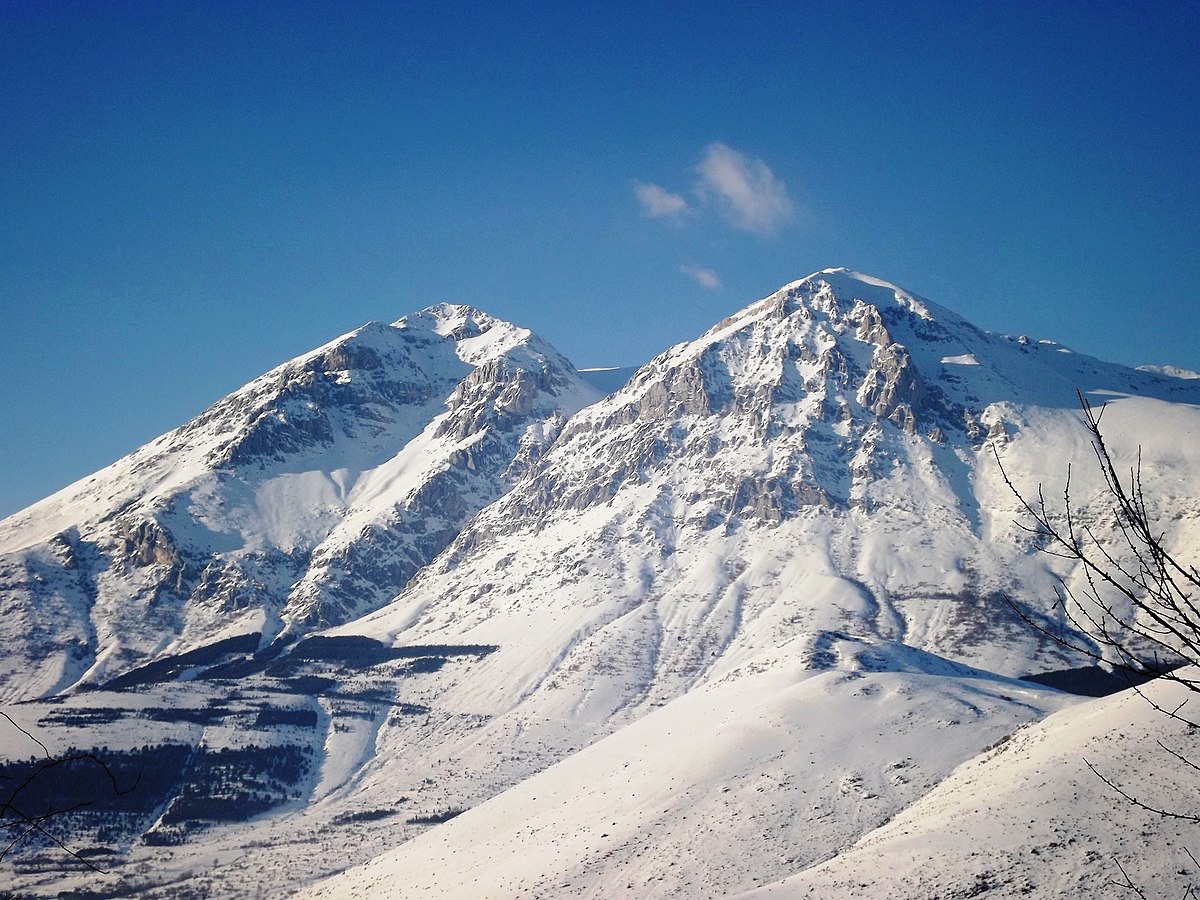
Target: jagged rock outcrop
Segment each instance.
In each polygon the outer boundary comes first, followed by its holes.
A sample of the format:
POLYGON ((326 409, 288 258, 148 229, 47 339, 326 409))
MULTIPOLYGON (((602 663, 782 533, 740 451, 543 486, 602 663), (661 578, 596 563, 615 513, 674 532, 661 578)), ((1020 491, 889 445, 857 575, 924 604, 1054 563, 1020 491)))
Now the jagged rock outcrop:
POLYGON ((877 279, 836 268, 797 281, 645 364, 620 391, 572 416, 550 448, 508 494, 476 516, 445 553, 417 574, 396 603, 398 609, 421 608, 414 629, 436 633, 451 620, 457 629, 489 631, 513 607, 538 610, 553 597, 555 618, 578 606, 591 643, 649 646, 656 670, 699 679, 709 666, 695 648, 720 646, 731 630, 785 635, 800 627, 850 629, 896 639, 919 634, 922 648, 998 666, 1014 654, 1055 659, 1056 649, 1031 635, 1007 605, 991 610, 990 635, 979 620, 984 608, 967 597, 996 597, 1021 583, 1033 598, 1053 598, 1053 576, 1042 562, 1026 557, 1013 522, 1017 508, 994 463, 993 448, 1046 461, 1035 445, 1048 421, 1070 434, 1075 385, 1165 398, 1195 397, 1195 389, 1044 346, 983 333, 951 312, 877 279), (781 571, 807 572, 797 580, 830 577, 848 591, 834 606, 808 603, 806 590, 786 602, 781 571), (480 590, 503 560, 503 588, 480 590), (469 606, 442 599, 471 596, 469 606))

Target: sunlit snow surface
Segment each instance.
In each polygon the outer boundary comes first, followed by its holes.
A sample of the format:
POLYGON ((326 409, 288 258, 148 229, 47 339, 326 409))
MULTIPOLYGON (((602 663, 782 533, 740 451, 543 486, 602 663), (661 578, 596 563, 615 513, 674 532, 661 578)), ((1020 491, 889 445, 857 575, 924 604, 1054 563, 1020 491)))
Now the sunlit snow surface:
MULTIPOLYGON (((1144 805, 1179 816, 1200 816, 1193 768, 1172 754, 1194 762, 1200 753, 1197 730, 1154 709, 1144 696, 1129 691, 1068 709, 1017 731, 1010 740, 970 761, 881 828, 871 831, 833 859, 746 895, 744 900, 774 898, 902 898, 972 896, 1003 897, 1117 897, 1133 894, 1117 885, 1130 884, 1149 897, 1183 897, 1200 882, 1195 863, 1196 826, 1145 810, 1118 794, 1118 788, 1144 805)), ((1163 710, 1176 710, 1189 693, 1177 685, 1153 684, 1143 690, 1163 710)))
POLYGON ((659 897, 716 897, 826 860, 924 794, 955 767, 1023 723, 1064 705, 1067 697, 968 670, 905 648, 826 633, 800 636, 628 726, 400 848, 303 894, 312 897, 516 897, 520 896, 659 897))
POLYGON ((566 416, 599 397, 552 348, 526 331, 468 308, 442 305, 386 325, 372 323, 278 367, 128 457, 0 523, 0 636, 6 640, 8 668, 0 663, 0 697, 32 697, 80 682, 99 683, 159 653, 186 651, 233 633, 259 630, 265 640, 352 618, 387 602, 415 571, 445 546, 475 511, 498 497, 554 437, 566 416))

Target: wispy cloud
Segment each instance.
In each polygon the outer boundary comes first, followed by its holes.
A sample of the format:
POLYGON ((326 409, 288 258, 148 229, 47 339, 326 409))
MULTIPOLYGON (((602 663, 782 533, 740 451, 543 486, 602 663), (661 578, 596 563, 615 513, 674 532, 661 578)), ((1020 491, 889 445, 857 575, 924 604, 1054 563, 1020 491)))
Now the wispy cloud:
POLYGON ((650 183, 634 182, 634 188, 635 194, 643 209, 644 214, 652 218, 669 218, 678 219, 691 210, 687 201, 683 196, 671 192, 657 184, 650 183))
POLYGON ((722 285, 719 277, 716 272, 709 268, 684 265, 679 268, 681 272, 694 280, 703 287, 714 290, 720 289, 722 285))
POLYGON ((696 169, 701 179, 698 191, 703 198, 715 197, 723 213, 736 228, 764 235, 772 235, 795 216, 796 207, 788 195, 786 187, 762 160, 746 156, 719 142, 714 142, 707 147, 703 158, 696 169))

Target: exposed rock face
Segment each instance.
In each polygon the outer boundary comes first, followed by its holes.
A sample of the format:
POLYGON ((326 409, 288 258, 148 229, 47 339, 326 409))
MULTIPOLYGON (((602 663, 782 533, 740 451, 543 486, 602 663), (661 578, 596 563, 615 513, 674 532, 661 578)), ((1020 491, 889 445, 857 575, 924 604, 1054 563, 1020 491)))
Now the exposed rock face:
POLYGON ((767 521, 779 521, 807 508, 847 509, 854 484, 875 472, 863 455, 870 457, 879 423, 886 422, 908 435, 923 433, 941 443, 950 428, 962 432, 966 410, 956 410, 939 388, 930 388, 905 345, 892 336, 898 330, 942 340, 951 340, 919 302, 890 290, 890 299, 870 284, 871 303, 852 292, 863 285, 840 273, 795 284, 721 323, 696 342, 669 351, 642 368, 618 394, 572 420, 563 432, 563 444, 601 442, 607 447, 592 478, 585 481, 558 470, 538 471, 511 501, 526 515, 557 504, 580 510, 607 501, 622 484, 649 480, 651 471, 683 465, 697 477, 691 497, 709 497, 717 509, 767 521))
POLYGON ((217 404, 180 430, 182 437, 234 424, 235 439, 211 452, 206 461, 216 466, 234 467, 253 462, 280 462, 300 451, 331 447, 337 438, 364 439, 385 430, 395 410, 426 404, 436 397, 440 399, 456 378, 472 371, 465 363, 426 370, 420 363, 424 354, 447 357, 438 335, 397 329, 380 323, 371 323, 325 349, 279 368, 217 404))
MULTIPOLYGON (((447 550, 418 573, 396 602, 396 608, 423 611, 404 621, 421 634, 492 629, 515 610, 567 620, 578 609, 578 645, 553 669, 560 683, 587 652, 640 653, 638 663, 689 684, 703 677, 732 633, 776 641, 802 627, 840 629, 917 642, 924 648, 1001 666, 1019 642, 1031 657, 1054 659, 1054 647, 1037 645, 1008 607, 993 600, 1019 583, 1022 596, 1054 597, 1049 571, 1021 555, 1005 556, 1014 540, 1012 497, 999 478, 991 448, 1018 444, 1033 415, 1037 427, 1072 428, 1073 384, 1183 400, 1182 388, 1051 348, 985 334, 955 315, 891 285, 844 270, 828 270, 794 283, 647 363, 619 391, 574 415, 511 491, 472 519, 447 550), (807 600, 826 576, 845 590, 831 607, 807 600)), ((623 704, 650 704, 648 696, 625 695, 623 704)))
MULTIPOLYGON (((306 571, 291 589, 280 614, 291 633, 338 624, 386 603, 399 592, 413 575, 447 546, 480 508, 502 495, 554 440, 570 412, 597 395, 583 385, 569 363, 549 349, 533 344, 534 352, 497 356, 483 360, 451 390, 443 411, 427 428, 437 459, 425 461, 426 469, 421 479, 369 521, 352 512, 314 551, 306 571)), ((473 311, 451 332, 463 340, 482 336, 481 315, 473 311)))
POLYGON ((915 430, 915 418, 914 409, 920 409, 925 395, 924 385, 904 347, 896 342, 876 347, 871 363, 859 392, 858 402, 879 417, 888 419, 901 426, 910 434, 915 430))
POLYGON ((447 545, 478 509, 500 496, 552 441, 571 412, 598 396, 558 353, 530 333, 466 307, 440 306, 388 324, 373 323, 269 372, 103 473, 6 522, 8 555, 0 556, 1 603, 39 621, 38 629, 8 633, 13 676, 25 665, 42 666, 45 676, 14 690, 34 694, 78 679, 103 680, 168 647, 186 650, 241 619, 269 639, 282 630, 292 637, 366 613, 391 599, 415 572, 447 545), (57 517, 70 525, 42 539, 29 531, 57 517), (66 644, 86 649, 66 662, 52 648, 66 644), (40 609, 61 612, 43 627, 40 609))
POLYGON ((178 551, 173 545, 165 531, 155 522, 149 519, 133 520, 120 520, 116 531, 119 542, 116 556, 127 565, 140 567, 159 565, 172 570, 181 568, 181 561, 178 551))

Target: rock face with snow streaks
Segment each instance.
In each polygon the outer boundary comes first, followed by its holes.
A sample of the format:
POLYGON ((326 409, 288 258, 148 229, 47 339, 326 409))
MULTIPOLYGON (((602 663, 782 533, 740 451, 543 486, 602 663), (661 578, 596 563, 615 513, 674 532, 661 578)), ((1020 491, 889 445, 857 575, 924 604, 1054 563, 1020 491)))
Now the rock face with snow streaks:
MULTIPOLYGON (((828 629, 887 638, 1012 675, 1066 664, 1057 647, 1037 639, 1001 598, 1006 593, 1040 613, 1053 598, 1057 573, 1013 524, 1018 504, 1003 482, 996 453, 1026 489, 1037 487, 1027 474, 1056 479, 1084 448, 1073 407, 1076 386, 1102 395, 1120 392, 1111 415, 1140 417, 1157 404, 1198 398, 1193 385, 1098 362, 1047 344, 1036 345, 984 333, 949 311, 879 280, 835 268, 795 282, 644 365, 620 391, 573 415, 552 447, 503 498, 487 508, 369 626, 375 634, 439 640, 453 634, 502 648, 487 662, 512 693, 500 706, 552 684, 562 708, 589 708, 602 718, 648 709, 801 631, 828 629), (531 616, 558 622, 554 638, 515 625, 531 616), (1060 465, 1047 472, 1046 444, 1057 446, 1060 465), (545 657, 545 669, 529 672, 530 660, 545 657)), ((1118 453, 1136 454, 1137 430, 1115 438, 1118 453)), ((1080 472, 1080 502, 1096 500, 1098 487, 1080 472)), ((1179 405, 1181 427, 1195 419, 1195 408, 1179 405)), ((1179 515, 1196 515, 1196 503, 1180 497, 1179 515)), ((1168 466, 1185 465, 1178 446, 1167 453, 1168 466)))
POLYGON ((235 630, 261 632, 264 641, 345 621, 385 603, 453 538, 471 515, 504 492, 551 441, 568 415, 597 396, 553 349, 528 332, 466 307, 442 305, 387 325, 373 322, 258 378, 182 426, 91 477, 0 524, 0 602, 12 631, 8 634, 9 696, 34 695, 84 680, 99 682, 168 649, 176 653, 235 630))
POLYGON ((555 444, 507 495, 488 507, 387 608, 339 630, 405 644, 457 640, 497 647, 468 680, 448 680, 441 698, 478 717, 469 738, 450 742, 444 752, 473 787, 446 787, 444 804, 457 809, 494 795, 458 820, 314 891, 313 896, 411 896, 426 888, 466 896, 462 858, 480 861, 464 874, 489 897, 563 891, 684 896, 744 889, 816 863, 892 815, 883 798, 920 780, 919 795, 951 769, 995 741, 989 737, 968 751, 954 742, 1010 716, 1036 718, 1063 699, 958 680, 950 660, 1007 677, 1077 665, 1013 614, 1005 595, 1039 616, 1050 610, 1059 576, 1071 583, 1080 573, 1036 553, 996 460, 1027 493, 1060 478, 1074 461, 1079 518, 1103 537, 1114 529, 1075 409, 1076 391, 1113 401, 1106 418, 1120 466, 1144 456, 1147 494, 1160 499, 1159 515, 1180 523, 1177 548, 1192 559, 1200 552, 1200 507, 1188 487, 1200 471, 1193 435, 1200 429, 1199 392, 1187 382, 1101 363, 1052 344, 988 335, 948 311, 887 283, 845 270, 827 270, 796 282, 645 364, 622 389, 571 417, 555 444), (744 726, 705 707, 735 684, 747 693, 730 708, 758 710, 759 680, 778 678, 790 725, 747 711, 744 726), (503 792, 498 769, 466 759, 531 758, 564 733, 564 762, 503 792), (759 777, 799 791, 789 804, 772 794, 740 803, 726 793, 759 777), (878 739, 882 754, 843 776, 837 799, 821 793, 846 768, 846 748, 878 739), (920 652, 921 685, 893 685, 888 653, 920 652), (847 714, 854 735, 815 741, 825 748, 781 758, 847 714), (554 858, 521 868, 517 847, 554 847, 554 858), (706 801, 748 816, 719 815, 719 827, 695 810, 706 801), (885 724, 846 710, 860 702, 896 718, 885 724), (915 743, 897 759, 888 757, 912 727, 915 743), (824 849, 813 845, 812 830, 837 837, 824 849), (864 772, 893 779, 867 788, 864 772), (601 785, 580 787, 583 771, 601 785))

